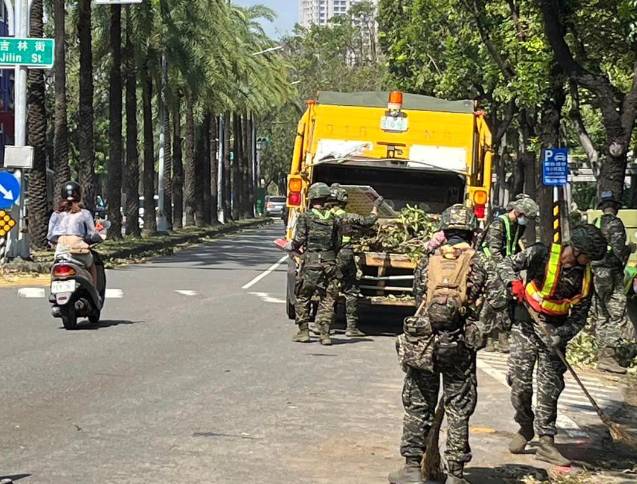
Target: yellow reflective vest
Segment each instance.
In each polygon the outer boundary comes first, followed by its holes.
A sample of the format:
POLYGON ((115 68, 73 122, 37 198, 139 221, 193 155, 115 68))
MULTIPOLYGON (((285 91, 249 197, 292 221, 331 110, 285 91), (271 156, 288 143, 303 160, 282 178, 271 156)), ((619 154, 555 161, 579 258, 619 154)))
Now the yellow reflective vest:
POLYGON ((577 304, 590 294, 592 277, 592 271, 590 265, 587 265, 585 269, 581 292, 573 298, 567 299, 556 299, 555 294, 559 280, 561 268, 561 262, 562 246, 558 244, 552 244, 548 263, 546 269, 544 282, 540 288, 535 280, 528 283, 525 289, 525 299, 528 305, 536 312, 550 316, 567 316, 572 306, 577 304))

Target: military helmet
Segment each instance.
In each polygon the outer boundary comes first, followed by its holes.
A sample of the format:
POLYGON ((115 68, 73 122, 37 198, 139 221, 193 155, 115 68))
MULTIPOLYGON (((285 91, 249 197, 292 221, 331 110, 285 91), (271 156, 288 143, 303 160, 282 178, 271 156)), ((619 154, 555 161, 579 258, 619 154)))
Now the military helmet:
POLYGON ((472 210, 462 204, 456 204, 443 211, 440 218, 440 229, 443 230, 453 230, 451 229, 470 231, 475 231, 477 227, 477 220, 472 210))
POLYGON ((533 219, 537 218, 539 214, 539 207, 535 201, 527 194, 518 194, 515 199, 510 202, 507 207, 508 210, 515 210, 520 213, 524 214, 527 218, 533 219))
POLYGON ((604 191, 600 193, 599 201, 597 206, 598 210, 608 204, 613 205, 617 208, 620 208, 621 204, 619 200, 617 199, 612 191, 604 191))
POLYGON ((331 199, 340 203, 345 204, 348 202, 348 193, 346 189, 342 188, 340 184, 336 183, 331 185, 330 190, 331 193, 330 196, 331 199))
POLYGON ((587 256, 593 261, 600 260, 607 254, 607 241, 600 230, 592 224, 584 224, 576 227, 572 230, 570 242, 572 246, 580 251, 587 256))
POLYGON ((311 185, 308 192, 308 197, 310 201, 318 199, 325 199, 330 197, 331 193, 330 189, 327 184, 320 182, 311 185))

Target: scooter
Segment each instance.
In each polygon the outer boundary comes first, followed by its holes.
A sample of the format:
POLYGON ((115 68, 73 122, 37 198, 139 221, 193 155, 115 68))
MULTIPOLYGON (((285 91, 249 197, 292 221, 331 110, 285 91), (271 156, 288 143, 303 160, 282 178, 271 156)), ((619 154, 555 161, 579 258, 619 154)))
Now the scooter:
POLYGON ((106 277, 103 261, 97 252, 91 250, 94 259, 97 272, 97 288, 93 283, 92 275, 83 264, 73 259, 72 255, 62 255, 56 258, 51 270, 50 301, 53 305, 51 313, 53 317, 62 319, 63 327, 68 330, 76 329, 78 318, 85 317, 92 323, 99 322, 105 298, 106 286, 106 277))

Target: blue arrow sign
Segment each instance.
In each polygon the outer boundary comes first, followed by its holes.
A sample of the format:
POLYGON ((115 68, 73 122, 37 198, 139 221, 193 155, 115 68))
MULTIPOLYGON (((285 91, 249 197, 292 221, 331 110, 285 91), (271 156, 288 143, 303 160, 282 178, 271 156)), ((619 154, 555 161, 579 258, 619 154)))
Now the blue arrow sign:
POLYGON ((558 186, 558 187, 567 185, 569 169, 568 164, 568 149, 564 148, 546 148, 544 152, 542 167, 543 183, 546 186, 558 186))
POLYGON ((17 203, 20 197, 20 183, 11 173, 4 171, 0 171, 0 209, 6 209, 10 208, 17 203))

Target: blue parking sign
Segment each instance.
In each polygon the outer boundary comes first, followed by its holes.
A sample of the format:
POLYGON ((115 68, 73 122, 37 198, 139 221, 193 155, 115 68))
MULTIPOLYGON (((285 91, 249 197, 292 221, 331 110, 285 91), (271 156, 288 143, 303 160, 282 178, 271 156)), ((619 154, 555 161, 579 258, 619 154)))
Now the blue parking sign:
POLYGON ((568 162, 568 148, 547 148, 543 151, 542 174, 542 181, 545 186, 555 186, 559 187, 564 186, 568 183, 568 175, 569 171, 568 162))

